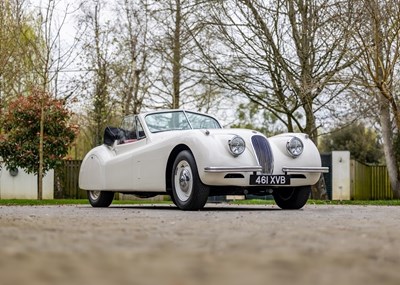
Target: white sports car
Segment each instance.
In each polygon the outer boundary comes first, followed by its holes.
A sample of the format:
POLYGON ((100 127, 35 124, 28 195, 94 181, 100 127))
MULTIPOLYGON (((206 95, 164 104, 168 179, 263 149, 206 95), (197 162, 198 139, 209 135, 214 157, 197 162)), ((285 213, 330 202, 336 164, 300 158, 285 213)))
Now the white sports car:
POLYGON ((106 207, 110 205, 116 192, 134 194, 140 197, 150 197, 162 194, 169 194, 173 202, 182 210, 195 210, 203 208, 209 196, 233 194, 245 194, 261 195, 272 194, 278 206, 284 209, 298 209, 303 207, 309 198, 311 186, 319 180, 321 173, 329 171, 327 167, 321 167, 320 155, 316 147, 306 134, 296 133, 286 133, 268 138, 257 131, 242 129, 223 129, 217 119, 207 114, 182 110, 169 110, 145 113, 125 117, 121 128, 106 128, 104 136, 104 144, 93 149, 86 155, 81 166, 79 180, 80 189, 88 190, 88 197, 91 205, 95 207, 106 207))

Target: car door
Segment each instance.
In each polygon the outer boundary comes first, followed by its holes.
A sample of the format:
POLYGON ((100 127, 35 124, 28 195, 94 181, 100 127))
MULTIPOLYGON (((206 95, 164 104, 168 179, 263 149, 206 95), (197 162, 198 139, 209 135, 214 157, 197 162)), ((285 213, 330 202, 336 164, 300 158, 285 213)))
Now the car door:
POLYGON ((140 178, 141 174, 140 160, 138 160, 138 155, 143 147, 145 147, 147 143, 147 138, 143 130, 143 128, 137 116, 126 117, 123 122, 121 127, 125 133, 125 138, 121 140, 118 144, 114 145, 113 151, 115 152, 115 156, 107 165, 107 182, 110 190, 128 191, 140 190, 135 186, 137 185, 136 181, 140 178))

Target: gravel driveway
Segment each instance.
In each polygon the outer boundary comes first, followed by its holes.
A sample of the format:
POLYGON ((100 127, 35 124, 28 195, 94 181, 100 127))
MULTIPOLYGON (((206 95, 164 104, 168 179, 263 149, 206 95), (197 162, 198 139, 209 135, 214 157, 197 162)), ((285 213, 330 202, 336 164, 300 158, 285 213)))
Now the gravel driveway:
POLYGON ((361 284, 400 284, 400 207, 307 205, 300 211, 283 211, 274 206, 240 206, 207 204, 205 210, 194 212, 183 212, 170 205, 124 206, 113 205, 109 208, 99 209, 84 205, 74 206, 7 206, 0 207, 0 281, 2 285, 39 284, 136 284, 142 285, 219 284, 245 285, 254 284, 361 284))

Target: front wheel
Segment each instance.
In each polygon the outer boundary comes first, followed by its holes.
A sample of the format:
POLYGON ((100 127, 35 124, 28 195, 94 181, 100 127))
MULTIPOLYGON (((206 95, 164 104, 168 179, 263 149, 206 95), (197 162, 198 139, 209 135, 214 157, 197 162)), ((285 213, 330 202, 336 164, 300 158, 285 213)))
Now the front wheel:
POLYGON ((172 189, 173 201, 181 210, 198 210, 204 207, 207 201, 209 194, 209 188, 202 183, 199 177, 197 167, 193 155, 188 151, 186 150, 179 153, 174 162, 172 172, 172 189))
POLYGON ((281 188, 274 191, 273 196, 276 203, 280 208, 285 209, 299 209, 303 207, 306 203, 310 195, 311 190, 311 186, 302 186, 304 187, 299 187, 281 188))
POLYGON ((88 197, 90 204, 94 207, 107 207, 112 203, 114 196, 114 192, 106 191, 88 191, 88 197))

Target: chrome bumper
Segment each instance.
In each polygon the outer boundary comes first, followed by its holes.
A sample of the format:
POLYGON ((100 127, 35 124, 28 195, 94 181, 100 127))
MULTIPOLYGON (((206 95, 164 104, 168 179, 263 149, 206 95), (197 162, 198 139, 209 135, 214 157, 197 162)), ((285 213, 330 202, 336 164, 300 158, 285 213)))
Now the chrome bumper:
MULTIPOLYGON (((234 172, 261 172, 263 167, 259 166, 243 166, 241 167, 205 167, 204 170, 206 172, 213 173, 234 172)), ((328 173, 329 171, 329 167, 283 167, 281 172, 288 173, 295 173, 293 172, 302 173, 328 173)))
POLYGON ((329 173, 329 167, 282 167, 282 171, 285 173, 291 173, 295 172, 299 173, 329 173))
POLYGON ((257 172, 262 171, 262 167, 260 166, 244 166, 240 167, 205 167, 204 170, 206 172, 214 173, 233 172, 257 172))

